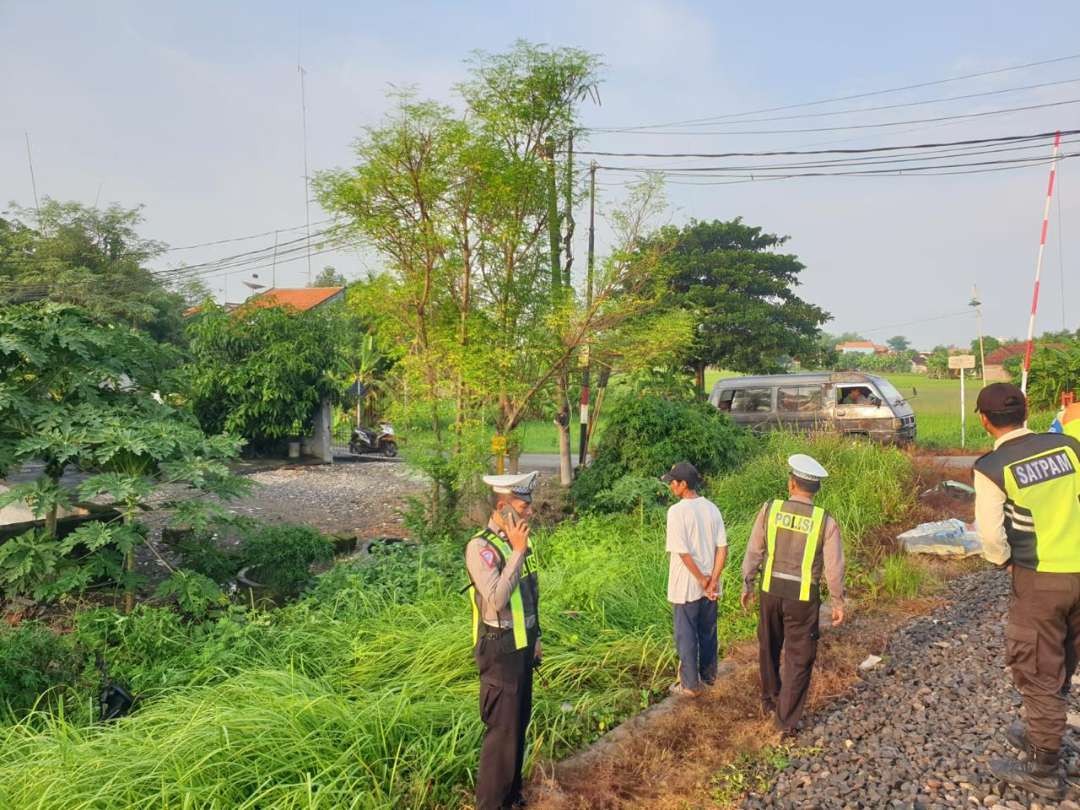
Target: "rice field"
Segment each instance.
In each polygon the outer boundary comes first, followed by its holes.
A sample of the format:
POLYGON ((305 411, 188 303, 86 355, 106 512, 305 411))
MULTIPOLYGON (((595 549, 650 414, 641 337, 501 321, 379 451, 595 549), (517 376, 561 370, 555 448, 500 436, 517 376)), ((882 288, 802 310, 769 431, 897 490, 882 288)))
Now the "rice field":
MULTIPOLYGON (((0 807, 70 810, 237 808, 453 808, 468 802, 480 737, 476 675, 470 652, 470 609, 461 589, 460 547, 428 547, 392 551, 376 565, 340 566, 324 576, 309 597, 274 612, 241 611, 202 625, 190 625, 165 609, 144 608, 127 617, 104 609, 81 615, 75 634, 83 641, 107 639, 110 668, 144 696, 142 706, 131 716, 109 725, 89 723, 92 689, 76 690, 59 708, 0 725, 0 807)), ((665 585, 663 513, 642 510, 636 515, 584 518, 535 538, 541 573, 544 660, 536 685, 529 763, 564 757, 664 694, 676 671, 665 585)), ((826 437, 813 439, 777 434, 741 470, 711 483, 710 494, 725 514, 733 555, 726 572, 719 630, 722 646, 751 634, 754 620, 738 610, 739 564, 753 517, 762 502, 784 491, 786 455, 800 450, 813 453, 833 472, 820 501, 843 525, 845 542, 852 555, 867 557, 863 546, 872 528, 900 517, 910 506, 911 460, 898 450, 826 437)))

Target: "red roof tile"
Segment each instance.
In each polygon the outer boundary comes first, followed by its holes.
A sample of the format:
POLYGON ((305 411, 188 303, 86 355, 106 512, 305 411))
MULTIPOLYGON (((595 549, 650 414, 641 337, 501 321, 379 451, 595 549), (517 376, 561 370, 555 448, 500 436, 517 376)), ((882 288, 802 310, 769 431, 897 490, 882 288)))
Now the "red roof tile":
MULTIPOLYGON (((1026 350, 1026 342, 1022 341, 1018 341, 1013 343, 1003 345, 986 355, 985 362, 988 365, 1001 365, 1007 360, 1014 357, 1023 356, 1026 350)), ((1064 348, 1063 344, 1057 343, 1040 343, 1037 339, 1033 348, 1055 348, 1057 349, 1064 348)))
POLYGON ((262 307, 280 306, 291 307, 301 311, 309 310, 327 303, 342 295, 345 288, 340 286, 332 287, 286 288, 272 288, 250 299, 246 303, 251 306, 262 307))

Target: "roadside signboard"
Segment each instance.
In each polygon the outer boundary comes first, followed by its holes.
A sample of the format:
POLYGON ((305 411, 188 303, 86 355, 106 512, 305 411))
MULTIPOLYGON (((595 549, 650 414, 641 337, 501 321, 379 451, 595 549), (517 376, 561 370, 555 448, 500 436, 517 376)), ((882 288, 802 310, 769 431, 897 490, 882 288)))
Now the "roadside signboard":
POLYGON ((961 423, 961 439, 960 444, 961 448, 965 448, 966 430, 965 383, 965 369, 975 369, 975 356, 972 354, 961 354, 948 356, 948 369, 958 369, 960 372, 960 401, 961 423))
POLYGON ((961 354, 959 355, 952 355, 948 357, 948 368, 955 370, 975 369, 976 361, 975 355, 971 354, 961 354))

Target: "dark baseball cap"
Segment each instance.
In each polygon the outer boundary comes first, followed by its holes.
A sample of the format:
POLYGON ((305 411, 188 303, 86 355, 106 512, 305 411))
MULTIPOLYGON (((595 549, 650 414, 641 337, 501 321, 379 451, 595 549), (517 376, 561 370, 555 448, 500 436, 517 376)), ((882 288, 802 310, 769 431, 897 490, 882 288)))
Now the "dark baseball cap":
POLYGON ((695 488, 700 482, 700 476, 696 468, 690 463, 686 461, 676 463, 667 473, 662 476, 660 480, 665 483, 669 483, 672 481, 682 481, 688 484, 691 488, 695 488))
POLYGON ((996 382, 988 385, 981 390, 978 396, 975 411, 982 413, 996 413, 1026 409, 1026 398, 1023 392, 1016 386, 1010 383, 996 382))

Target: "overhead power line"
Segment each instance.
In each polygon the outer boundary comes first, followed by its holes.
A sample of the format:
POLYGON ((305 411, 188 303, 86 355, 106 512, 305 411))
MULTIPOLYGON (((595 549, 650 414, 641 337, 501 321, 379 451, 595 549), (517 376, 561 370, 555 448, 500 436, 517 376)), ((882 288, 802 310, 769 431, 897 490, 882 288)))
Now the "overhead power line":
MULTIPOLYGON (((601 166, 613 170, 628 170, 641 172, 656 171, 667 173, 691 174, 703 172, 735 170, 758 171, 774 171, 784 169, 831 168, 917 163, 926 167, 941 165, 945 161, 1019 152, 1029 153, 1033 150, 1042 150, 1046 144, 1040 144, 991 148, 926 152, 922 151, 889 153, 864 156, 847 156, 791 162, 739 163, 720 166, 686 165, 657 167, 653 166, 629 166, 625 167, 601 166)), ((1018 154, 1009 159, 1014 161, 1041 160, 1047 156, 1040 154, 1018 154)), ((1078 143, 1080 139, 1066 139, 1064 143, 1078 143)))
MULTIPOLYGON (((580 155, 611 157, 674 158, 706 158, 751 157, 839 154, 863 154, 894 151, 940 148, 1026 141, 1053 138, 1056 134, 1057 130, 1024 135, 1013 135, 983 138, 872 147, 821 149, 813 150, 775 150, 708 152, 639 152, 617 151, 576 151, 580 155)), ((1080 133, 1080 129, 1061 130, 1062 136, 1072 135, 1080 133)))
POLYGON ((872 97, 989 76, 1080 59, 1080 53, 985 71, 865 92, 838 96, 806 102, 763 108, 735 113, 658 124, 611 128, 609 129, 635 129, 680 126, 746 117, 745 116, 818 106, 826 104, 872 97))
MULTIPOLYGON (((1080 98, 985 111, 927 118, 885 122, 844 125, 840 126, 761 130, 719 130, 697 131, 649 130, 627 134, 678 136, 726 135, 763 135, 798 134, 871 129, 972 119, 1006 114, 1065 106, 1080 102, 1080 98)), ((732 126, 739 125, 743 122, 735 121, 732 126)), ((580 150, 577 154, 592 154, 580 150)))
MULTIPOLYGON (((272 236, 278 233, 285 233, 297 230, 305 229, 306 225, 287 227, 248 235, 228 238, 188 245, 167 248, 162 254, 166 254, 179 251, 188 250, 250 240, 263 237, 272 236)), ((322 225, 331 222, 331 218, 310 224, 314 226, 322 225)))
MULTIPOLYGON (((821 118, 883 111, 1000 95, 1080 82, 1080 77, 1067 79, 966 94, 884 105, 811 113, 803 113, 762 118, 753 118, 739 119, 736 123, 740 125, 745 124, 809 118, 821 118)), ((622 128, 593 128, 586 130, 593 133, 612 134, 647 134, 654 126, 646 126, 622 128)), ((687 126, 709 125, 718 123, 720 119, 703 119, 701 123, 687 126)), ((703 134, 699 132, 688 132, 683 134, 703 134)))

